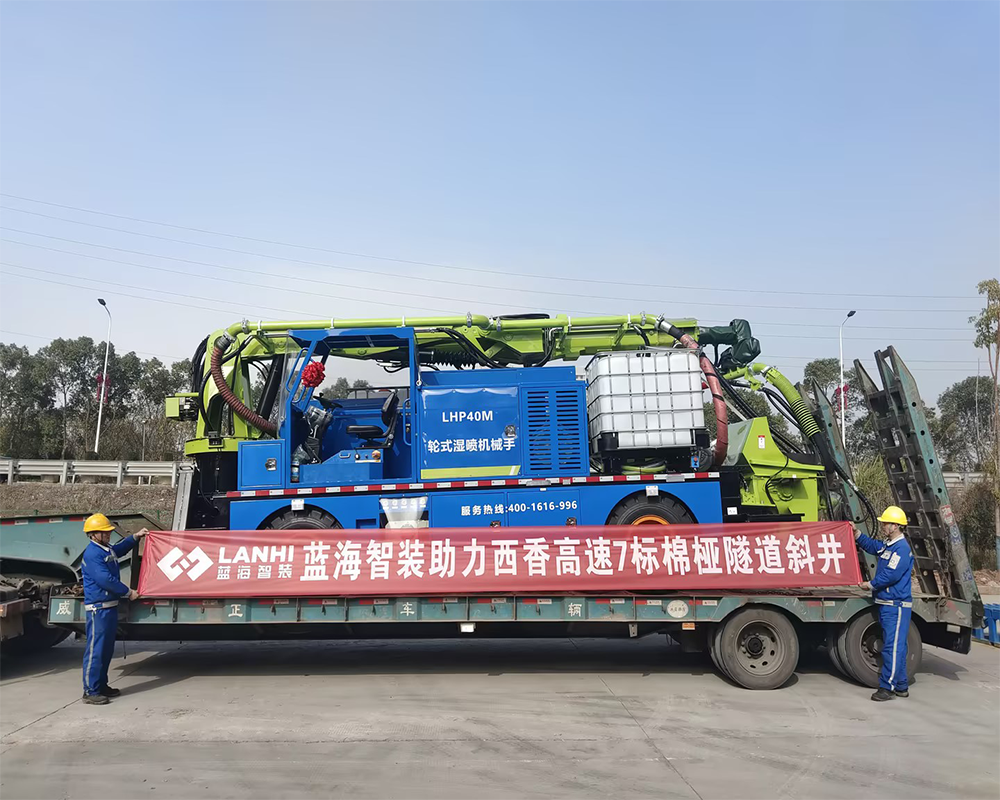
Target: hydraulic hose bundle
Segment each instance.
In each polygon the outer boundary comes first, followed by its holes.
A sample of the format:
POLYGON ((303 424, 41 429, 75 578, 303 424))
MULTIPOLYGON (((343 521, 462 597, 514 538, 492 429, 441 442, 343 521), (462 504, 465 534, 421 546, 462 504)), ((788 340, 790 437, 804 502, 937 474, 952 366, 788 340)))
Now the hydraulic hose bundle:
POLYGON ((758 363, 754 363, 730 373, 727 378, 753 373, 760 375, 777 389, 795 420, 803 436, 810 441, 820 456, 826 468, 835 471, 857 496, 865 507, 867 512, 874 522, 876 514, 870 501, 850 475, 837 461, 821 434, 822 432, 815 418, 802 396, 785 376, 773 367, 758 363))
MULTIPOLYGON (((713 464, 717 466, 722 464, 726 457, 728 449, 728 409, 723 395, 723 391, 714 366, 709 358, 702 353, 699 353, 699 362, 712 396, 713 406, 716 418, 716 439, 713 457, 713 464)), ((670 335, 684 346, 693 350, 699 350, 699 345, 691 336, 683 332, 672 324, 661 317, 658 321, 659 328, 670 335)))

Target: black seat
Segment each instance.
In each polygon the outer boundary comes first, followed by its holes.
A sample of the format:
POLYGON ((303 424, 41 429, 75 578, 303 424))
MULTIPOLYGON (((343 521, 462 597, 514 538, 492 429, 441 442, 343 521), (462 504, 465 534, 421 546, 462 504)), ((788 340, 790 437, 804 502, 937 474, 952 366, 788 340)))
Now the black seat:
POLYGON ((398 418, 397 414, 399 402, 398 392, 393 391, 387 398, 381 409, 381 418, 385 429, 372 425, 351 425, 346 427, 346 432, 366 441, 369 446, 384 448, 391 447, 398 418))

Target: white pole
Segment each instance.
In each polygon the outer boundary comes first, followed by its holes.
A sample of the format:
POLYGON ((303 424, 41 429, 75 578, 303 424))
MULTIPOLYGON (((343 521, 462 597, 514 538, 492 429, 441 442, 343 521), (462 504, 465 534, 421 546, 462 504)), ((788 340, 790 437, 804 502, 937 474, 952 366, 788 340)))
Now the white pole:
POLYGON ((102 376, 100 391, 98 416, 94 450, 96 456, 99 452, 99 447, 102 418, 103 405, 107 389, 107 375, 110 344, 112 328, 112 315, 104 299, 98 298, 98 302, 106 311, 109 319, 105 352, 104 366, 102 376))
POLYGON ((839 390, 840 392, 840 424, 842 439, 842 445, 846 451, 846 393, 844 385, 844 367, 843 334, 844 326, 850 318, 856 314, 856 310, 850 310, 840 326, 839 337, 840 358, 839 356, 840 368, 839 390))

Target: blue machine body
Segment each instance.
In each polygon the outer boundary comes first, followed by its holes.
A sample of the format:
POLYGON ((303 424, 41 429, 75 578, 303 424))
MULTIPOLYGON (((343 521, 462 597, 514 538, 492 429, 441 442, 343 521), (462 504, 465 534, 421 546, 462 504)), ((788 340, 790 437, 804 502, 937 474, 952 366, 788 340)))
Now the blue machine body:
MULTIPOLYGON (((505 485, 499 479, 546 483, 554 479, 584 478, 590 474, 585 394, 586 385, 571 366, 436 371, 420 368, 412 328, 291 331, 299 351, 288 355, 277 439, 240 442, 238 456, 238 488, 241 492, 307 490, 309 507, 329 512, 342 527, 359 528, 417 524, 444 527, 605 524, 613 508, 626 496, 647 490, 634 484, 579 482, 575 485, 505 485), (322 403, 302 381, 303 366, 345 348, 405 350, 410 366, 408 392, 388 419, 383 412, 391 393, 322 403), (310 493, 309 489, 380 484, 413 484, 434 481, 433 490, 402 493, 310 493), (313 433, 307 420, 310 414, 324 420, 317 463, 296 462, 297 449, 313 433), (351 430, 355 426, 372 426, 386 431, 394 423, 392 442, 366 439, 351 430), (497 487, 452 489, 471 480, 496 479, 497 487)), ((699 522, 721 522, 721 497, 717 478, 663 484, 657 489, 681 502, 699 522)), ((257 529, 290 507, 289 496, 233 501, 230 513, 231 529, 257 529)))
POLYGON ((418 477, 423 480, 462 477, 530 477, 552 475, 579 476, 589 474, 589 457, 586 427, 585 384, 577 379, 574 367, 516 368, 426 373, 417 394, 421 432, 418 444, 418 477))
MULTIPOLYGON (((329 514, 344 528, 394 527, 393 522, 409 526, 452 527, 529 526, 604 525, 617 504, 629 496, 646 494, 646 486, 633 483, 589 483, 574 487, 539 487, 525 486, 491 489, 462 489, 430 488, 424 491, 386 494, 380 493, 314 495, 294 500, 288 496, 233 501, 230 510, 230 528, 234 530, 254 530, 266 526, 271 519, 299 503, 302 509, 319 509, 329 514)), ((681 502, 699 524, 723 522, 720 486, 717 477, 658 485, 659 494, 681 502)))

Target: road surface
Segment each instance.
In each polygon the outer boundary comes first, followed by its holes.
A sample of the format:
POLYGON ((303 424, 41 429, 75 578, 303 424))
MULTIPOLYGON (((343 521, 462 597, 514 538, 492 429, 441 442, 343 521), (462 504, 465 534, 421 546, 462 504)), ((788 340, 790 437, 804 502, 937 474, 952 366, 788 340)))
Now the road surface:
POLYGON ((132 643, 123 661, 120 642, 111 677, 124 694, 104 708, 81 704, 80 643, 69 641, 28 661, 4 661, 0 683, 0 793, 5 798, 236 798, 313 797, 352 798, 702 798, 997 798, 1000 794, 1000 650, 977 643, 966 657, 927 647, 923 667, 909 699, 873 704, 868 691, 832 673, 822 653, 807 658, 789 686, 773 692, 750 692, 715 675, 706 656, 681 654, 656 636, 640 640, 481 640, 382 642, 215 643, 132 643))

